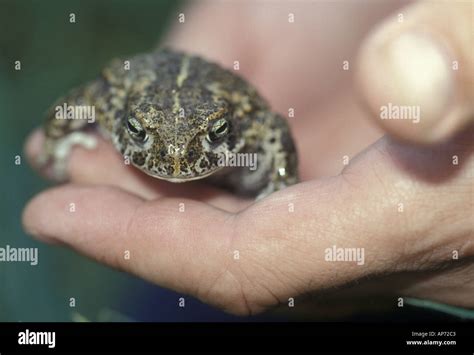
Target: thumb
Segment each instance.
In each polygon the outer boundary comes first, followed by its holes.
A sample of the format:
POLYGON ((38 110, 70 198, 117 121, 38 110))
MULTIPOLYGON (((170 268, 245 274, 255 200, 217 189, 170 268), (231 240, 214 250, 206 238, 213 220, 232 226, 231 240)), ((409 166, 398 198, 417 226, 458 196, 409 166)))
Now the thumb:
POLYGON ((398 138, 419 143, 431 143, 444 140, 474 120, 474 99, 473 88, 474 66, 472 35, 472 2, 445 2, 420 2, 402 9, 384 21, 368 38, 362 47, 359 55, 356 81, 363 100, 373 114, 372 117, 387 131, 398 138))

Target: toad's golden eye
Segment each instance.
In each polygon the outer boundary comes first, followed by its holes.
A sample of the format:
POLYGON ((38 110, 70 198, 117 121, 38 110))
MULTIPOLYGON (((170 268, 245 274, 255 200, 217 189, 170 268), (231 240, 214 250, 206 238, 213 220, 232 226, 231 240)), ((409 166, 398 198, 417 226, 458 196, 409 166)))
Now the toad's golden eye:
POLYGON ((228 134, 230 130, 230 125, 227 121, 226 119, 222 118, 213 123, 213 124, 210 131, 209 132, 207 137, 210 142, 215 142, 222 138, 228 134))
POLYGON ((146 132, 141 125, 137 119, 133 117, 129 117, 127 120, 127 128, 130 135, 135 141, 142 143, 146 141, 148 137, 146 132))

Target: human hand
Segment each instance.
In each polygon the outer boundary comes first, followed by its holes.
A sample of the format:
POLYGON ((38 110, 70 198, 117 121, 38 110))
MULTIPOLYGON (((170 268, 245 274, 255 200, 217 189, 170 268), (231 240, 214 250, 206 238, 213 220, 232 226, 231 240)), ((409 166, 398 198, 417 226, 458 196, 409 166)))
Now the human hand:
MULTIPOLYGON (((363 35, 364 29, 350 33, 356 38, 335 35, 339 50, 328 51, 332 43, 317 42, 318 50, 293 40, 303 38, 304 25, 289 30, 286 38, 280 36, 281 46, 273 51, 256 53, 248 48, 264 48, 258 40, 268 43, 273 20, 289 11, 278 5, 264 17, 267 22, 258 22, 258 9, 230 9, 234 4, 224 3, 219 6, 201 5, 191 11, 187 25, 173 34, 170 41, 190 51, 202 51, 226 64, 240 59, 243 74, 250 78, 279 111, 285 112, 288 107, 296 107, 297 118, 291 121, 300 153, 303 182, 273 194, 255 203, 197 183, 174 185, 145 176, 127 166, 113 148, 103 141, 94 152, 77 149, 72 154, 69 166, 70 183, 44 192, 34 198, 24 212, 24 227, 41 240, 65 244, 99 261, 137 275, 154 283, 196 296, 204 301, 238 314, 255 313, 304 294, 334 288, 362 280, 381 282, 388 287, 378 293, 423 297, 472 308, 472 254, 472 181, 469 172, 472 167, 472 129, 435 148, 420 148, 404 145, 384 136, 357 156, 351 157, 381 134, 367 123, 371 116, 359 110, 348 87, 349 78, 341 74, 341 60, 349 43, 363 35), (194 27, 211 34, 208 17, 225 22, 228 13, 247 19, 249 35, 253 30, 263 37, 239 42, 238 38, 245 38, 240 21, 228 25, 218 38, 225 38, 228 48, 205 42, 217 36, 204 36, 193 44, 187 42, 194 27), (334 246, 341 248, 364 248, 364 263, 326 261, 324 252, 334 246), (290 72, 284 53, 292 53, 292 60, 300 60, 290 72), (339 79, 327 86, 324 78, 332 76, 331 67, 339 79), (352 158, 342 171, 344 155, 352 158), (71 203, 75 203, 75 213, 68 211, 71 203), (459 260, 453 260, 453 251, 458 251, 459 260), (322 85, 314 91, 314 79, 322 85), (453 156, 458 156, 458 165, 453 164, 453 156), (317 57, 321 63, 310 65, 317 57)), ((27 152, 33 162, 41 144, 41 134, 37 133, 28 141, 27 152)), ((315 23, 314 14, 330 15, 333 10, 305 11, 301 7, 301 20, 302 24, 315 23)), ((351 18, 360 10, 345 3, 341 17, 351 18)))

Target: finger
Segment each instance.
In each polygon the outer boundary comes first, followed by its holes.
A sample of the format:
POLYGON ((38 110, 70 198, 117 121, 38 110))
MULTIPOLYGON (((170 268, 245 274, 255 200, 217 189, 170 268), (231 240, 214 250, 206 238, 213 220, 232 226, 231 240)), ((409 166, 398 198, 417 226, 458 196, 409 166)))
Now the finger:
POLYGON ((384 21, 369 37, 361 49, 358 62, 357 78, 358 90, 373 115, 373 119, 391 134, 402 139, 422 143, 430 143, 444 140, 467 125, 474 120, 474 94, 473 90, 474 68, 474 58, 472 48, 472 2, 427 1, 412 5, 400 10, 384 21))
MULTIPOLYGON (((231 211, 238 211, 252 202, 237 197, 218 189, 207 186, 199 182, 191 182, 184 184, 174 184, 151 177, 141 172, 133 166, 126 164, 124 159, 117 152, 111 144, 98 137, 98 144, 95 150, 89 150, 78 147, 73 149, 68 164, 68 174, 71 182, 84 184, 107 185, 116 186, 149 200, 162 196, 185 197, 207 202, 217 207, 231 211)), ((25 149, 30 162, 34 164, 35 158, 41 150, 45 136, 39 131, 35 131, 27 141, 25 149)), ((44 176, 51 178, 47 170, 39 170, 44 176)))
MULTIPOLYGON (((227 278, 225 264, 232 256, 229 247, 233 233, 233 220, 229 214, 205 204, 190 200, 164 198, 154 202, 147 202, 133 195, 114 187, 88 187, 69 184, 42 192, 27 205, 23 215, 23 222, 25 229, 42 240, 62 243, 100 262, 134 274, 151 282, 199 297, 208 290, 219 277, 227 278)), ((227 286, 232 288, 234 282, 230 277, 227 286)), ((217 297, 214 302, 218 304, 221 300, 217 297)))

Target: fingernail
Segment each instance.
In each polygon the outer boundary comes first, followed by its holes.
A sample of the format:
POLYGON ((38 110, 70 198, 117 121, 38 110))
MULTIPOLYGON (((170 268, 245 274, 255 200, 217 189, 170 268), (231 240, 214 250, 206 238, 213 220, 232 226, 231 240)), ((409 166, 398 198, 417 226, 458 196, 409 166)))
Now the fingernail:
POLYGON ((396 96, 394 93, 393 100, 401 103, 417 104, 424 109, 423 116, 427 119, 437 119, 442 113, 446 112, 450 102, 454 85, 451 66, 448 61, 445 51, 436 40, 428 35, 420 33, 409 32, 401 34, 387 43, 387 64, 392 71, 393 77, 399 89, 396 96))
POLYGON ((374 110, 379 109, 381 113, 386 106, 390 110, 410 112, 411 116, 405 117, 395 114, 388 117, 379 117, 382 124, 406 138, 417 140, 429 139, 451 108, 454 98, 455 82, 451 63, 449 59, 447 48, 435 37, 426 33, 410 30, 400 33, 392 32, 385 35, 376 35, 373 42, 368 44, 369 53, 366 57, 369 63, 364 63, 365 69, 367 94, 374 110))

